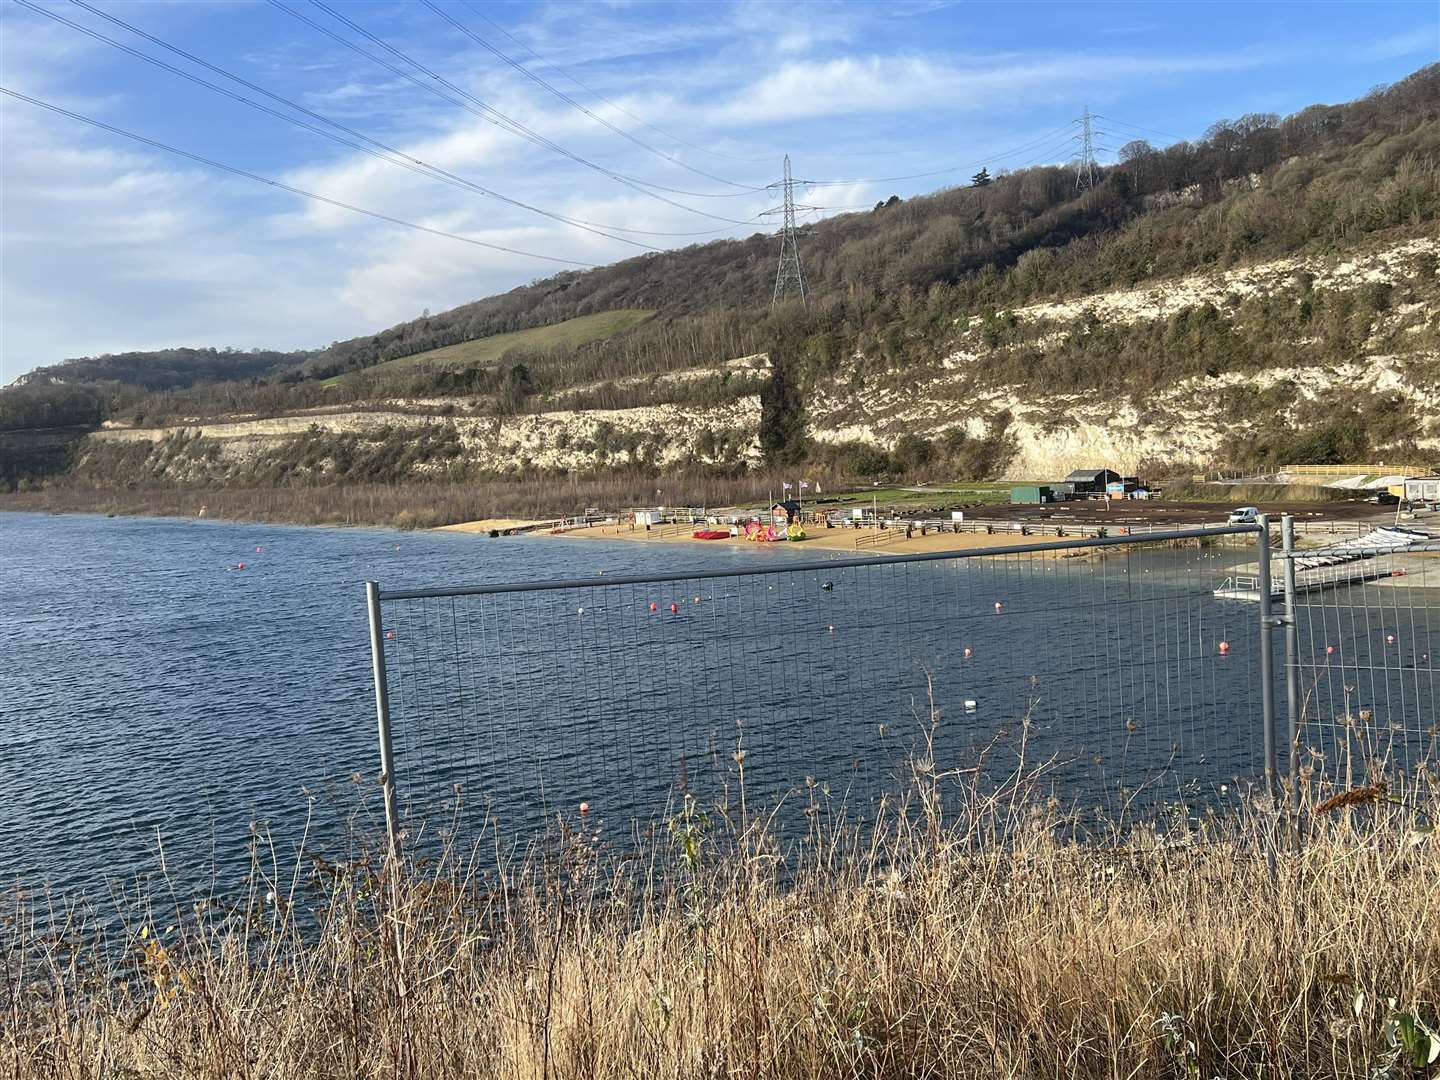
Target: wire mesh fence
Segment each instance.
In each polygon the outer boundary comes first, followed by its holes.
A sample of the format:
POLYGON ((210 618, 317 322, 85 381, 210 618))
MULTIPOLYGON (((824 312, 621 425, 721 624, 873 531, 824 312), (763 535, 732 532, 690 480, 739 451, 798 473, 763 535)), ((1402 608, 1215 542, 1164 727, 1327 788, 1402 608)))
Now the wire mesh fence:
POLYGON ((1199 804, 1264 773, 1260 628, 1255 607, 1216 597, 1217 581, 1257 555, 1253 526, 1150 536, 1051 542, 1003 551, 792 562, 777 552, 771 565, 751 571, 379 593, 378 624, 394 748, 393 770, 400 820, 490 825, 520 836, 582 808, 611 822, 651 824, 686 791, 723 813, 784 809, 819 789, 859 816, 920 770, 965 770, 977 784, 1044 762, 1055 796, 1082 816, 1108 817, 1159 804, 1199 804))
POLYGON ((1440 733, 1437 729, 1440 675, 1440 542, 1418 535, 1382 543, 1360 541, 1327 549, 1322 559, 1312 550, 1301 549, 1281 556, 1294 564, 1294 596, 1290 606, 1296 637, 1285 658, 1294 682, 1298 766, 1334 786, 1350 787, 1374 779, 1377 768, 1394 777, 1412 777, 1440 762, 1440 733))

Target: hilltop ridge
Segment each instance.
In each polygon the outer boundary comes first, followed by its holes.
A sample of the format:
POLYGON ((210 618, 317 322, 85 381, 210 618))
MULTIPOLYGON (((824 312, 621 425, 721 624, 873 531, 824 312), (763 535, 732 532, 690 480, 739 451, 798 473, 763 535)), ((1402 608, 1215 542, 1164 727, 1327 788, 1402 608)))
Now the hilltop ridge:
POLYGON ((1440 212, 1440 64, 1353 102, 1215 123, 1202 140, 1160 148, 1135 140, 1087 192, 1064 167, 1038 167, 805 225, 800 236, 812 303, 770 311, 776 240, 759 234, 628 259, 596 270, 571 272, 304 354, 213 354, 190 365, 191 385, 132 354, 49 367, 0 394, 0 429, 107 425, 75 446, 67 483, 262 484, 431 476, 487 478, 615 471, 738 470, 799 464, 844 475, 1036 475, 1097 457, 1133 468, 1394 452, 1435 454, 1440 333, 1435 232, 1440 212), (565 325, 602 325, 577 337, 565 325))

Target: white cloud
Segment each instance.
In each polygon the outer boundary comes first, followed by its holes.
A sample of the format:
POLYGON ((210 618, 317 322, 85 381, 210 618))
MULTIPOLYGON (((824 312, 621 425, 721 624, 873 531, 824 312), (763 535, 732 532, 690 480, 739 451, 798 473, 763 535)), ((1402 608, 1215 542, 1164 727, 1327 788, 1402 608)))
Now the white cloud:
POLYGON ((1077 82, 1095 89, 1142 79, 1171 79, 1183 75, 1237 70, 1269 62, 1273 55, 1243 49, 1223 55, 1133 56, 1075 53, 1036 59, 1003 58, 999 61, 916 55, 872 55, 789 62, 728 101, 712 107, 707 115, 716 124, 744 125, 830 115, 899 113, 937 105, 951 111, 977 111, 1004 105, 1015 107, 1046 101, 1074 101, 1077 82))

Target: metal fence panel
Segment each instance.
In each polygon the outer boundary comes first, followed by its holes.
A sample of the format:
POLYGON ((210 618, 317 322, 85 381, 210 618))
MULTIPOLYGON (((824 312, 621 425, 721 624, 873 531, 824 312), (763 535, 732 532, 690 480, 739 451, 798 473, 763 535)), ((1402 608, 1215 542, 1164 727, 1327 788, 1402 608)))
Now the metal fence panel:
POLYGON ((1286 568, 1297 581, 1293 612, 1295 645, 1286 661, 1296 694, 1297 764, 1301 770, 1339 785, 1352 786, 1380 776, 1411 777, 1434 767, 1440 747, 1437 716, 1440 687, 1440 541, 1421 541, 1399 551, 1392 546, 1350 546, 1343 565, 1323 568, 1312 566, 1314 551, 1298 550, 1285 557, 1295 569, 1286 568))
POLYGON ((1254 606, 1216 598, 1215 584, 1237 564, 1255 560, 1254 529, 1232 528, 1150 537, 1045 544, 997 553, 855 558, 772 565, 760 570, 380 593, 399 812, 410 824, 458 818, 470 828, 485 818, 520 836, 584 805, 611 822, 654 821, 683 788, 726 813, 738 811, 742 785, 751 811, 825 792, 859 815, 902 784, 912 768, 969 769, 978 784, 1027 764, 1050 762, 1056 797, 1085 814, 1118 815, 1142 803, 1204 799, 1264 772, 1259 619, 1254 606))

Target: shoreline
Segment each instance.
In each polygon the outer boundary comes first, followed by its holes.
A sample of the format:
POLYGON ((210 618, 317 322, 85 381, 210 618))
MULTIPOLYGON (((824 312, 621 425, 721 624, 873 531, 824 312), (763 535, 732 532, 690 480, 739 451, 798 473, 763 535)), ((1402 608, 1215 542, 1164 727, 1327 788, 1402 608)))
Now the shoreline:
MULTIPOLYGON (((1055 540, 1053 536, 1023 535, 1017 530, 1010 531, 951 533, 931 532, 922 537, 918 532, 909 538, 897 532, 894 538, 881 543, 858 543, 876 536, 874 529, 857 530, 840 528, 815 530, 799 541, 773 541, 762 544, 740 537, 712 540, 697 539, 690 534, 704 525, 666 526, 648 532, 625 525, 593 525, 549 531, 543 530, 528 534, 559 539, 621 541, 646 544, 682 544, 718 548, 741 545, 763 547, 773 544, 788 549, 838 552, 856 556, 876 556, 970 551, 978 549, 1017 548, 1055 540)), ((1077 557, 1079 552, 1059 551, 1040 553, 1051 557, 1077 557)), ((1060 540, 1082 539, 1078 536, 1060 540)))

